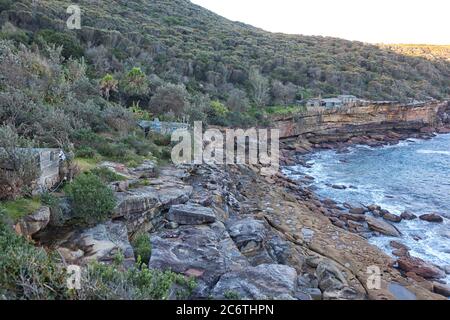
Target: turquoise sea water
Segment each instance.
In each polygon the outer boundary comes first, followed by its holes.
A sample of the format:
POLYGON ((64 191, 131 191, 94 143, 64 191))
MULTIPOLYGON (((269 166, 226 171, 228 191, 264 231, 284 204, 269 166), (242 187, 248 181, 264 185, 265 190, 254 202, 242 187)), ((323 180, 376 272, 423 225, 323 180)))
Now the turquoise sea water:
MULTIPOLYGON (((441 266, 450 266, 450 135, 440 135, 430 140, 420 140, 412 139, 404 141, 397 145, 374 148, 363 146, 351 147, 347 153, 338 153, 334 151, 322 151, 307 156, 307 161, 312 167, 296 166, 285 168, 284 172, 295 178, 310 175, 316 179, 310 184, 315 188, 318 195, 325 198, 330 198, 340 203, 347 202, 356 205, 364 205, 377 204, 395 214, 399 214, 407 209, 417 215, 434 212, 446 217, 444 223, 440 224, 428 223, 418 219, 413 221, 403 221, 396 225, 403 234, 401 241, 412 249, 411 254, 441 266), (343 190, 333 189, 330 185, 344 185, 349 188, 343 190)), ((372 237, 369 241, 383 249, 390 254, 392 250, 389 245, 391 238, 383 237, 372 237)), ((446 280, 449 284, 450 276, 446 280)))

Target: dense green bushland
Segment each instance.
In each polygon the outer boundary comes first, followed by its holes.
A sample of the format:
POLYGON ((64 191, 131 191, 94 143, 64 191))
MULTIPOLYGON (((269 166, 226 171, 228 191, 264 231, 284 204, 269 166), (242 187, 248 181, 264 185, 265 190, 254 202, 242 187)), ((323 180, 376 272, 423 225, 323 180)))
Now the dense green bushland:
MULTIPOLYGON (((111 91, 111 99, 128 104, 139 101, 141 107, 152 109, 161 105, 150 102, 163 85, 170 84, 184 86, 191 97, 200 94, 222 102, 245 101, 257 105, 288 105, 297 100, 311 96, 347 93, 370 99, 385 100, 404 100, 411 98, 443 97, 449 95, 450 73, 448 49, 436 46, 418 46, 420 49, 404 46, 378 46, 326 37, 274 34, 240 23, 232 22, 193 4, 189 0, 151 1, 136 0, 132 1, 115 0, 100 2, 85 0, 78 1, 83 13, 81 30, 70 31, 65 28, 68 1, 42 0, 33 8, 30 1, 20 0, 6 6, 9 10, 3 13, 1 21, 9 21, 20 29, 4 28, 3 37, 20 40, 27 43, 46 41, 64 46, 63 55, 67 58, 84 56, 90 67, 90 75, 96 79, 102 79, 109 73, 117 82, 117 89, 111 91)), ((182 101, 179 90, 174 93, 179 106, 182 101)))

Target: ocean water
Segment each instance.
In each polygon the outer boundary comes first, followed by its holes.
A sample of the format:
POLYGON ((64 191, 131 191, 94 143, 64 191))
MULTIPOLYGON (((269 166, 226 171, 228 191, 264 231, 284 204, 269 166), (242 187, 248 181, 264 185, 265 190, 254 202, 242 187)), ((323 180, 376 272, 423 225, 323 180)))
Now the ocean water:
MULTIPOLYGON (((311 183, 319 196, 332 199, 341 203, 346 202, 356 206, 361 204, 366 205, 377 204, 395 214, 400 214, 407 209, 417 215, 428 213, 437 213, 445 217, 442 224, 429 223, 418 219, 411 221, 403 221, 395 225, 403 234, 402 239, 397 239, 411 248, 410 254, 440 266, 450 266, 450 134, 448 135, 440 135, 430 140, 420 140, 412 139, 404 141, 397 145, 374 148, 366 146, 356 146, 351 148, 345 153, 338 153, 334 151, 322 151, 307 156, 306 160, 311 167, 296 166, 284 168, 285 173, 294 178, 300 178, 308 175, 316 178, 311 183), (349 188, 343 190, 336 190, 330 185, 344 185, 349 188)), ((395 238, 383 236, 368 239, 371 243, 383 249, 386 253, 391 254, 392 249, 388 243, 395 238)), ((450 276, 445 280, 450 284, 450 276)))

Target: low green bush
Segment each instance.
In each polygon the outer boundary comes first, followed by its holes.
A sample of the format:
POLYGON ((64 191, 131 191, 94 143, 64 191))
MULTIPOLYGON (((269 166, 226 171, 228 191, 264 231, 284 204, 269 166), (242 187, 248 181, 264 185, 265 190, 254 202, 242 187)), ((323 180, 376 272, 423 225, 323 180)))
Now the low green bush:
POLYGON ((69 298, 69 293, 66 286, 66 276, 65 271, 60 264, 56 264, 56 256, 47 254, 45 250, 41 248, 36 248, 22 237, 17 235, 9 225, 5 223, 3 217, 0 218, 0 298, 13 299, 47 299, 65 299, 69 298))
POLYGON ((94 174, 96 176, 105 183, 109 183, 117 181, 122 181, 126 179, 125 177, 116 173, 110 169, 105 167, 98 167, 91 170, 90 173, 94 174))
POLYGON ((103 221, 109 217, 109 215, 116 205, 116 200, 112 190, 103 183, 99 177, 91 173, 84 173, 75 178, 74 181, 65 188, 65 192, 71 201, 72 207, 75 214, 75 218, 80 219, 82 223, 90 225, 103 221))
POLYGON ((135 255, 138 261, 144 263, 148 265, 148 264, 150 260, 152 248, 151 245, 149 234, 145 232, 142 232, 137 234, 132 242, 132 247, 133 245, 135 255))

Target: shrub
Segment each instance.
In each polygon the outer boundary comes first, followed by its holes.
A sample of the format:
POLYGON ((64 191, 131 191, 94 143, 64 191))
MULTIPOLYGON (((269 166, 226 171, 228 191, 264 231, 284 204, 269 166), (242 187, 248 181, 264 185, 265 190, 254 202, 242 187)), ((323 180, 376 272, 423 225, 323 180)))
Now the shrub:
POLYGON ((78 158, 85 158, 92 159, 97 157, 98 155, 97 151, 94 149, 88 146, 82 146, 76 150, 75 155, 78 158))
POLYGON ((76 293, 79 299, 88 300, 98 299, 105 300, 165 300, 170 298, 174 292, 175 297, 186 299, 191 295, 192 291, 196 286, 196 282, 192 279, 187 279, 182 275, 167 271, 151 270, 153 269, 135 267, 125 271, 120 271, 116 265, 104 265, 95 263, 89 265, 82 278, 82 289, 76 293))
POLYGON ((66 277, 65 270, 56 261, 55 256, 47 254, 44 249, 35 247, 29 243, 23 238, 15 233, 9 225, 5 223, 2 218, 0 222, 0 296, 2 295, 8 299, 35 299, 39 300, 46 299, 64 299, 69 297, 66 285, 66 277))
POLYGON ((5 125, 0 127, 0 200, 11 199, 15 199, 24 195, 30 195, 35 181, 39 174, 36 160, 33 151, 28 148, 32 145, 30 141, 20 137, 13 126, 5 125), (20 148, 22 145, 26 149, 20 148))
POLYGON ((107 183, 109 183, 117 181, 122 181, 126 179, 125 177, 116 173, 110 169, 105 167, 99 167, 92 169, 90 172, 99 178, 102 182, 107 183))
POLYGON ((84 173, 75 178, 73 182, 64 189, 71 202, 75 214, 75 218, 79 219, 84 223, 90 225, 103 221, 108 218, 109 214, 114 208, 117 203, 112 190, 105 185, 98 177, 93 174, 88 173, 84 173))
POLYGON ((138 67, 134 67, 128 72, 122 81, 121 87, 126 95, 130 96, 142 96, 147 94, 149 90, 149 84, 146 77, 145 73, 138 67))
POLYGON ((147 265, 149 265, 148 264, 150 260, 152 248, 151 245, 149 234, 145 232, 141 232, 136 235, 133 240, 132 243, 134 250, 134 252, 138 262, 141 262, 147 265))
POLYGON ((173 112, 177 116, 181 116, 185 110, 189 105, 189 100, 190 96, 185 87, 180 85, 167 84, 157 89, 155 95, 151 98, 150 103, 150 111, 159 114, 165 114, 169 112, 173 112))
POLYGON ((45 29, 37 32, 35 39, 39 42, 39 38, 42 38, 46 43, 51 44, 55 44, 63 47, 62 54, 66 59, 72 58, 81 58, 84 53, 83 49, 76 38, 70 34, 56 31, 48 29, 45 29))

